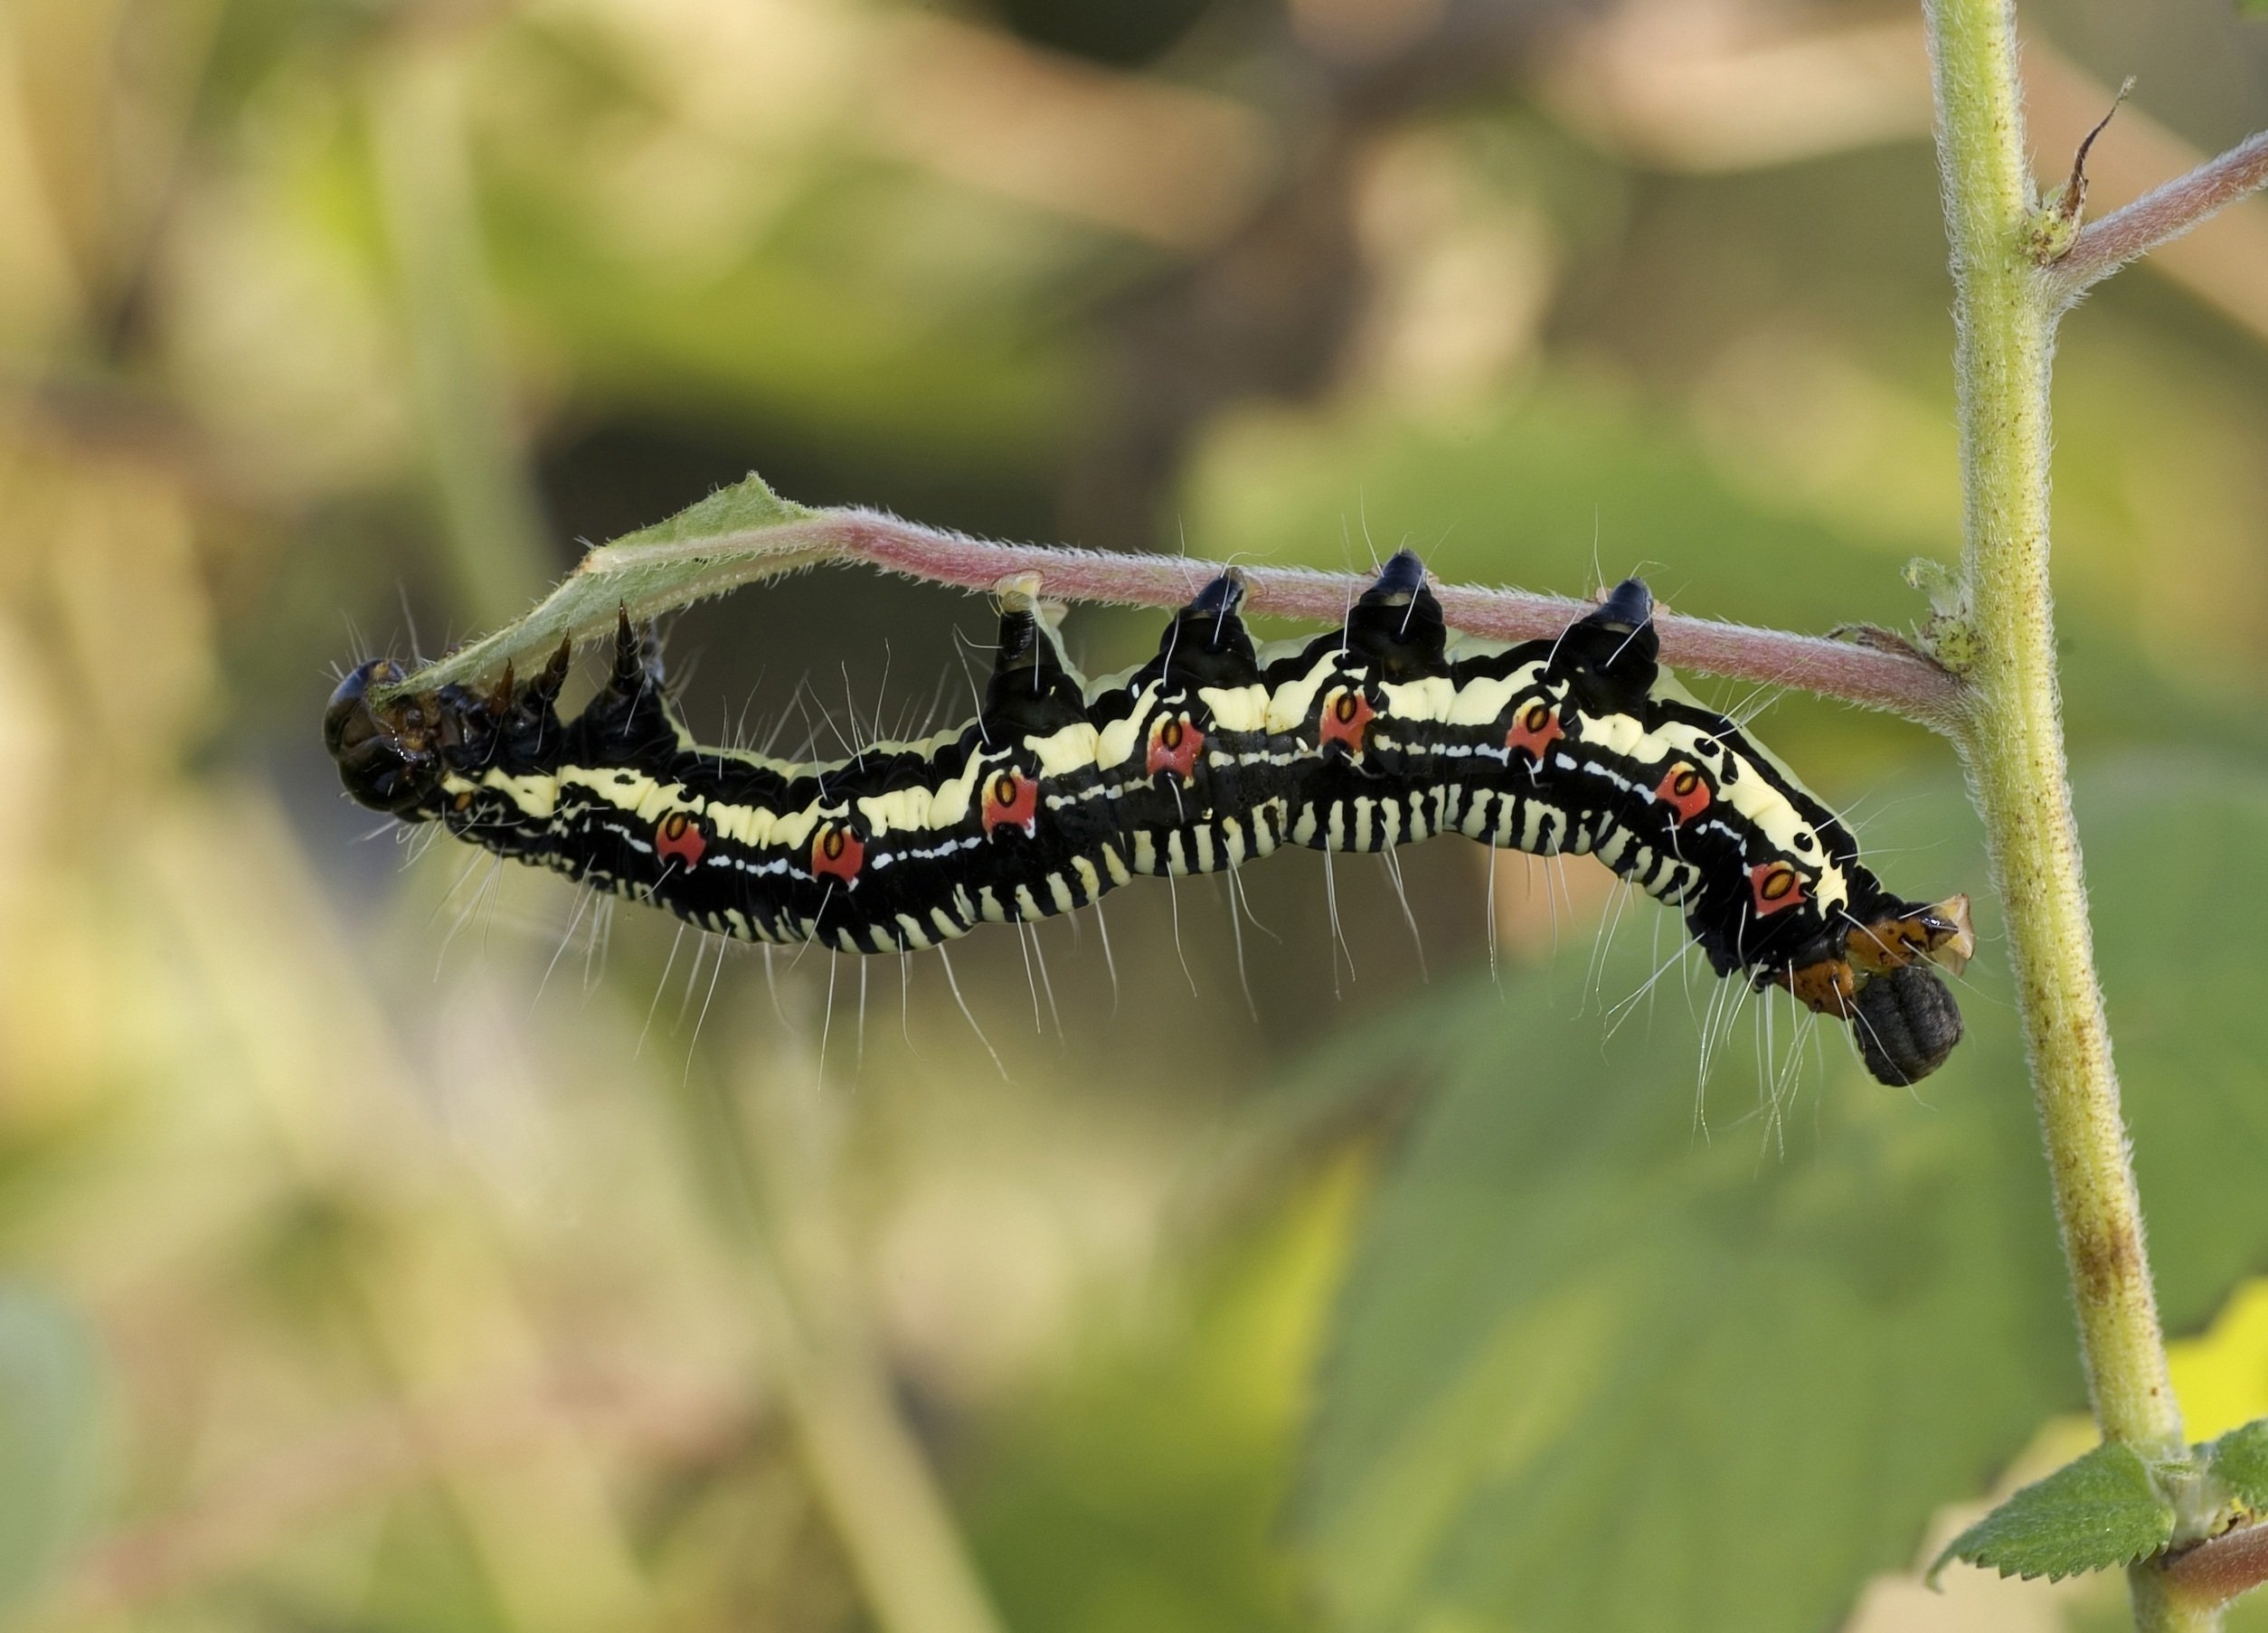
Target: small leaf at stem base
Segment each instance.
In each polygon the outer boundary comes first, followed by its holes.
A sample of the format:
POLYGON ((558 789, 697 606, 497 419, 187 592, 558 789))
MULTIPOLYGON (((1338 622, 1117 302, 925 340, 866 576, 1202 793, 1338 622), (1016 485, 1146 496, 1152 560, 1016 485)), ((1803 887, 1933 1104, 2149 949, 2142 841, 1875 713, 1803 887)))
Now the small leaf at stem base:
POLYGON ((2171 1540, 2175 1510, 2159 1491, 2144 1459, 2128 1446, 2110 1441, 2016 1494, 1955 1539, 1930 1567, 1931 1584, 1953 1559, 1997 1569, 2002 1576, 2060 1578, 2128 1564, 2160 1551, 2171 1540))
POLYGON ((2268 1420, 2257 1420, 2224 1434, 2202 1449, 2210 1471, 2223 1482, 2236 1501, 2254 1513, 2268 1512, 2268 1420))

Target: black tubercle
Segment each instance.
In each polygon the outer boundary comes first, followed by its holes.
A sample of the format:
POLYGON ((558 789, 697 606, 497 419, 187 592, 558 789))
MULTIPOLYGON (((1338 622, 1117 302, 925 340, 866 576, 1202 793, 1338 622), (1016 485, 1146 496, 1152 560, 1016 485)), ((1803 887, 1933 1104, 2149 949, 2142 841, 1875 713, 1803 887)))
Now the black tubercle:
POLYGON ((620 609, 608 677, 574 724, 586 750, 603 763, 620 763, 675 750, 680 740, 668 704, 658 639, 651 625, 633 625, 626 609, 620 609))
POLYGON ((496 766, 513 772, 543 769, 548 754, 558 747, 563 729, 554 706, 572 665, 572 641, 564 639, 533 681, 521 685, 508 665, 496 686, 485 694, 467 688, 447 687, 439 694, 444 713, 459 721, 462 741, 452 755, 458 765, 475 767, 496 766))
POLYGON ((1621 582, 1583 622, 1626 631, 1637 629, 1650 623, 1655 605, 1649 587, 1641 578, 1632 577, 1621 582))
POLYGON ((1177 613, 1161 638, 1157 659, 1141 672, 1142 677, 1161 678, 1190 687, 1234 687, 1254 683, 1261 674, 1254 648, 1240 614, 1246 591, 1242 577, 1228 571, 1211 581, 1177 613))
POLYGON ((1383 568, 1379 577, 1350 609, 1344 634, 1347 647, 1376 661, 1384 680, 1401 682, 1445 674, 1446 628, 1441 607, 1427 583, 1425 567, 1414 552, 1405 549, 1397 552, 1383 568))
POLYGON ((1586 707, 1600 712, 1627 713, 1641 704, 1658 682, 1659 642, 1653 623, 1653 599, 1645 581, 1633 576, 1617 586, 1595 610, 1570 628, 1559 641, 1559 655, 1575 665, 1578 694, 1586 707))
POLYGON ((983 722, 988 733, 1003 731, 1016 734, 1047 735, 1087 719, 1082 689, 1063 665, 1054 637, 1034 608, 1011 606, 1002 611, 994 667, 983 706, 983 722))

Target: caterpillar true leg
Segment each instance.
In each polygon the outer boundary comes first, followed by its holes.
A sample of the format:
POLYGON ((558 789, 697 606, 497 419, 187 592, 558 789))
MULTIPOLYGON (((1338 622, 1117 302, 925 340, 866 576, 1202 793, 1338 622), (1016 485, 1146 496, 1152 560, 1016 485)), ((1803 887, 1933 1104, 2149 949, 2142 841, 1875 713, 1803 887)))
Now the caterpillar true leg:
MULTIPOLYGON (((1134 876, 1210 873, 1235 870, 1287 842, 1318 849, 1383 852, 1447 829, 1552 860, 1589 852, 1646 894, 1676 907, 1716 974, 1785 989, 1810 1010, 1851 1022, 1861 1059, 1884 1082, 1912 1082, 1938 1066, 1961 1035, 1958 1007, 1930 964, 1958 969, 1974 948, 1964 897, 1925 905, 1891 895, 1861 863, 1851 833, 1733 720, 1699 703, 1658 668, 1650 594, 1633 578, 1554 639, 1509 646, 1451 637, 1415 554, 1392 556, 1334 633, 1262 650, 1245 632, 1236 573, 1214 578, 1170 620, 1153 659, 1127 674, 1089 684, 1070 666, 1034 581, 1004 583, 996 662, 972 722, 917 741, 872 741, 835 761, 803 763, 695 745, 668 697, 656 641, 621 618, 601 690, 572 722, 554 709, 572 655, 564 646, 534 681, 372 695, 401 676, 385 659, 363 664, 337 687, 326 717, 326 741, 354 798, 409 821, 432 821, 498 854, 549 866, 602 892, 635 895, 725 936, 859 953, 911 952, 954 939, 982 921, 1026 923, 1084 907, 1134 876)), ((1745 991, 1721 992, 1702 1025, 1708 1048, 1737 1020, 1745 991)))

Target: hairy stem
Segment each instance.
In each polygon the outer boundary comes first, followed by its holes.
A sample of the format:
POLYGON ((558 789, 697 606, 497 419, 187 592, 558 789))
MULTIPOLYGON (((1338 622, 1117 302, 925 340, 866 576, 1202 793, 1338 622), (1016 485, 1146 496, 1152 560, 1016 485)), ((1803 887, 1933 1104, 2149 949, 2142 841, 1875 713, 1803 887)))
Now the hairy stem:
POLYGON ((2163 1588, 2167 1598, 2178 1605, 2212 1609, 2268 1582, 2268 1524, 2255 1524, 2207 1541, 2172 1561, 2162 1572, 2163 1588))
POLYGON ((2045 278, 2057 303, 2065 305, 2128 262, 2197 225, 2226 205, 2268 184, 2268 132, 2263 132, 2081 230, 2068 251, 2050 266, 2045 278))
MULTIPOLYGON (((645 618, 735 588, 830 562, 862 563, 944 586, 989 591, 1008 577, 1037 572, 1045 596, 1063 601, 1173 608, 1186 602, 1222 564, 1181 557, 1105 552, 984 541, 858 508, 811 511, 780 505, 776 523, 659 542, 615 543, 591 552, 575 574, 515 622, 405 676, 397 688, 422 690, 493 675, 509 662, 531 668, 563 639, 589 639, 611 629, 619 609, 645 618)), ((1764 684, 1799 688, 1899 713, 1947 731, 1961 710, 1958 679, 1916 650, 1760 629, 1665 612, 1656 615, 1665 660, 1674 665, 1764 684)), ((1555 636, 1591 608, 1558 596, 1465 586, 1436 586, 1450 625, 1473 634, 1507 641, 1555 636)), ((1252 613, 1336 623, 1368 582, 1359 575, 1240 563, 1252 613)))
MULTIPOLYGON (((942 584, 988 590, 1017 572, 1039 572, 1045 595, 1066 600, 1168 608, 1185 603, 1221 566, 1187 558, 1078 551, 976 541, 869 512, 838 510, 799 524, 843 557, 942 584)), ((1955 678, 1920 654, 1717 622, 1662 610, 1655 620, 1665 662, 1765 684, 1791 685, 1933 721, 1951 716, 1959 690, 1955 678)), ((1516 640, 1555 636, 1592 608, 1567 598, 1501 589, 1437 584, 1446 619, 1455 628, 1492 638, 1516 640)), ((1250 612, 1323 622, 1337 622, 1369 581, 1362 575, 1240 563, 1250 612)))
MULTIPOLYGON (((1956 736, 1970 771, 2008 925, 2010 955, 2090 1389, 2102 1433, 2156 1460, 2183 1456, 2182 1425, 2168 1371, 2093 957, 2060 720, 2049 571, 2049 375, 2058 302, 2042 284, 2026 245, 2037 206, 2025 146, 2012 10, 2007 0, 1932 0, 1927 8, 1945 200, 1956 286, 1957 362, 1966 518, 1964 581, 1975 636, 1970 713, 1956 736)), ((2169 1600, 2153 1566, 2134 1572, 2136 1618, 2148 1629, 2212 1626, 2169 1600)))

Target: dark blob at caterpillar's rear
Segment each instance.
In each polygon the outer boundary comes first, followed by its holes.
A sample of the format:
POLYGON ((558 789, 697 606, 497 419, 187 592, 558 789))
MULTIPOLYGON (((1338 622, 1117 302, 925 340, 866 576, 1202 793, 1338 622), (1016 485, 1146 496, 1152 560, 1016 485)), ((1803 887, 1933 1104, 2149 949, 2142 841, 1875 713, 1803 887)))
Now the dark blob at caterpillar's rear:
POLYGON ((992 922, 1069 912, 1134 876, 1233 869, 1284 845, 1371 852, 1449 832, 1536 854, 1591 854, 1652 896, 1677 906, 1716 972, 1786 987, 1812 1009, 1852 1021, 1865 1063, 1885 1083, 1910 1083, 1937 1068, 1961 1036, 1960 1014, 1930 961, 1958 968, 1973 948, 1963 897, 1928 906, 1890 895, 1861 864, 1849 832, 1740 727, 1690 698, 1658 667, 1648 589, 1631 579, 1557 638, 1509 646, 1449 637, 1421 562, 1404 551, 1352 608, 1340 632, 1256 652, 1238 614, 1243 590, 1233 573, 1214 580, 1173 618, 1153 659, 1129 674, 1089 685, 1070 668, 1028 580, 1004 587, 997 664, 977 720, 918 743, 879 743, 844 761, 803 765, 695 745, 667 696, 654 641, 622 619, 606 685, 571 723, 553 708, 572 656, 566 647, 533 681, 373 694, 402 678, 383 660, 363 665, 335 693, 326 740, 354 798, 411 821, 437 820, 472 843, 652 903, 720 934, 868 953, 925 948, 992 922))

